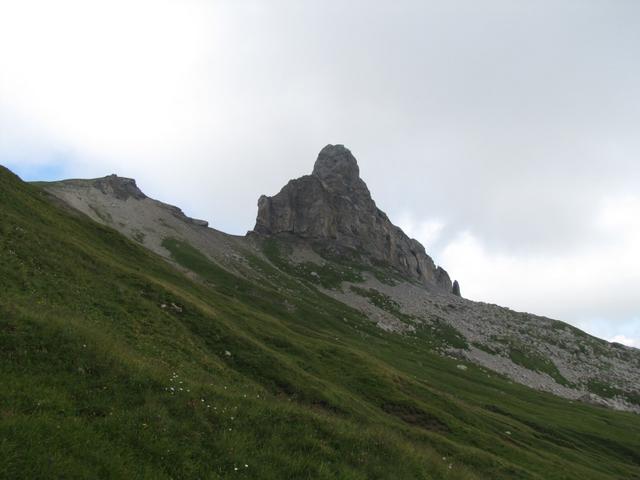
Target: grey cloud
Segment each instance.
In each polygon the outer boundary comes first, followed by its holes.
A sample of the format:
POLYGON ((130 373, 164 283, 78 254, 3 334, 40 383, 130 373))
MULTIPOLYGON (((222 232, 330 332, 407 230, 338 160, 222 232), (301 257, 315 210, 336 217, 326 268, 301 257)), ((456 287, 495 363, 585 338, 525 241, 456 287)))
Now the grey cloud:
POLYGON ((242 211, 228 215, 211 206, 212 216, 237 231, 250 227, 256 193, 273 192, 287 179, 309 170, 318 149, 328 142, 343 142, 353 149, 380 204, 393 214, 409 209, 421 215, 448 219, 450 232, 469 227, 498 248, 529 249, 571 248, 589 234, 589 217, 598 200, 609 192, 635 188, 640 174, 633 157, 640 149, 635 129, 640 119, 640 68, 635 60, 640 52, 637 29, 638 7, 626 2, 539 2, 535 5, 513 2, 454 2, 446 8, 440 3, 410 2, 376 5, 366 2, 279 2, 237 18, 244 25, 229 42, 241 44, 235 59, 229 59, 227 90, 242 106, 231 106, 235 144, 211 151, 211 170, 232 157, 244 185, 230 193, 242 211), (245 181, 252 172, 261 182, 245 181))

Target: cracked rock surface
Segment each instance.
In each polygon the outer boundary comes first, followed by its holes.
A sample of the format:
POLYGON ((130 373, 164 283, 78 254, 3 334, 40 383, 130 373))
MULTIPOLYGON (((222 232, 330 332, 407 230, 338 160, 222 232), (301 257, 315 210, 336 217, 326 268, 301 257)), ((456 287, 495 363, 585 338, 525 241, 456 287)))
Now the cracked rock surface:
POLYGON ((447 272, 436 265, 419 242, 410 238, 397 226, 393 225, 385 213, 378 209, 365 183, 360 177, 357 161, 350 151, 342 145, 326 145, 318 155, 312 174, 291 181, 274 197, 262 196, 259 201, 259 210, 254 231, 264 235, 292 234, 298 237, 323 242, 334 249, 345 251, 354 250, 371 256, 374 260, 390 264, 408 276, 440 291, 452 292, 452 283, 447 272))

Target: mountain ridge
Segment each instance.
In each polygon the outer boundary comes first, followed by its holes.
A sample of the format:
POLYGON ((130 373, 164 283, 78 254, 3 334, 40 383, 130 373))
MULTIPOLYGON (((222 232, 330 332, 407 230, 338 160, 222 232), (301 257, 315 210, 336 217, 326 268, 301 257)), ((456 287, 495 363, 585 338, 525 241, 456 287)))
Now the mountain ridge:
POLYGON ((378 208, 373 200, 366 184, 360 177, 358 163, 350 151, 342 145, 329 145, 321 150, 315 163, 312 174, 291 181, 274 197, 261 196, 258 203, 258 214, 254 231, 267 235, 290 234, 303 238, 330 243, 332 247, 348 249, 366 253, 376 260, 388 263, 426 286, 446 292, 453 292, 452 283, 447 272, 435 264, 418 241, 410 238, 398 227, 392 224, 387 215, 378 208))
MULTIPOLYGON (((113 227, 171 262, 176 262, 166 244, 167 239, 174 238, 191 245, 230 272, 261 282, 271 282, 270 278, 246 261, 247 250, 299 281, 308 282, 325 295, 360 311, 382 330, 412 337, 422 337, 429 343, 431 333, 445 337, 446 341, 437 340, 432 346, 442 355, 466 360, 506 376, 513 381, 569 399, 595 403, 617 409, 640 412, 640 351, 608 343, 561 322, 480 302, 472 302, 454 295, 448 275, 444 285, 416 276, 415 264, 406 263, 368 239, 378 236, 371 230, 382 224, 386 235, 391 229, 398 235, 401 254, 412 254, 410 241, 376 206, 359 174, 357 162, 349 150, 342 146, 329 145, 320 152, 312 174, 291 181, 274 197, 261 197, 255 231, 244 237, 231 236, 194 222, 178 208, 144 197, 117 198, 117 189, 105 192, 100 179, 43 184, 45 190, 99 222, 113 227), (351 225, 363 226, 355 233, 350 229, 351 225)), ((110 176, 109 182, 123 182, 130 189, 132 180, 110 176)), ((425 252, 425 260, 434 275, 439 271, 425 252)))
MULTIPOLYGON (((158 201, 108 196, 89 182, 32 186, 0 167, 0 367, 4 388, 0 390, 0 478, 252 478, 263 479, 302 478, 508 480, 624 480, 640 476, 640 416, 568 400, 521 385, 507 376, 453 354, 474 341, 463 328, 463 308, 483 318, 473 324, 491 330, 492 315, 507 316, 510 312, 440 292, 429 292, 417 282, 405 282, 397 271, 337 258, 292 239, 229 236, 188 222, 158 201), (384 329, 367 311, 393 317, 405 330, 384 329), (362 302, 355 308, 333 297, 362 302), (415 299, 419 317, 405 297, 415 299), (74 209, 60 198, 76 201, 74 209)), ((583 348, 610 348, 604 343, 577 336, 583 348)), ((559 322, 551 331, 556 338, 575 334, 559 322)), ((527 320, 513 311, 511 325, 527 320)), ((533 361, 521 352, 519 361, 533 361)), ((632 351, 620 347, 619 356, 632 351)))

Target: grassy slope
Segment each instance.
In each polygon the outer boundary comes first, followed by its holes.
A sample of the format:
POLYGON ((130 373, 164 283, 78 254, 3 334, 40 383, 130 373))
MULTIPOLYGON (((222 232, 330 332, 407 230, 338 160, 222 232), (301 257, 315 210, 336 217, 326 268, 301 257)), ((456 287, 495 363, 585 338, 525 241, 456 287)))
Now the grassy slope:
POLYGON ((177 262, 199 273, 205 282, 193 283, 166 263, 114 231, 52 205, 44 193, 0 168, 0 379, 0 478, 351 478, 640 479, 640 417, 568 402, 512 383, 471 366, 465 372, 456 368, 456 362, 432 354, 423 340, 381 333, 354 311, 253 257, 254 267, 266 270, 280 289, 254 284, 223 271, 189 246, 171 239, 166 242, 177 262))

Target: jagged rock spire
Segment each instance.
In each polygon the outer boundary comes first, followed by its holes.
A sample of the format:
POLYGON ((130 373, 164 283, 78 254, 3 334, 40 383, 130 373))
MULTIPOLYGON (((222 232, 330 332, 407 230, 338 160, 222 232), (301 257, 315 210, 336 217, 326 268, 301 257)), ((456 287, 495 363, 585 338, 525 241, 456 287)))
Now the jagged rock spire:
POLYGON ((337 181, 344 185, 350 185, 359 181, 360 179, 357 161, 350 151, 342 145, 326 145, 320 152, 314 166, 312 174, 323 181, 330 184, 337 181))
POLYGON ((360 177, 357 161, 350 151, 342 145, 328 145, 319 152, 312 174, 291 181, 274 197, 261 196, 258 204, 259 208, 254 232, 267 235, 292 234, 301 238, 328 243, 344 249, 356 250, 376 260, 385 262, 427 286, 451 293, 453 287, 446 271, 436 266, 420 243, 408 237, 402 230, 391 223, 386 214, 377 208, 364 181, 360 177))

